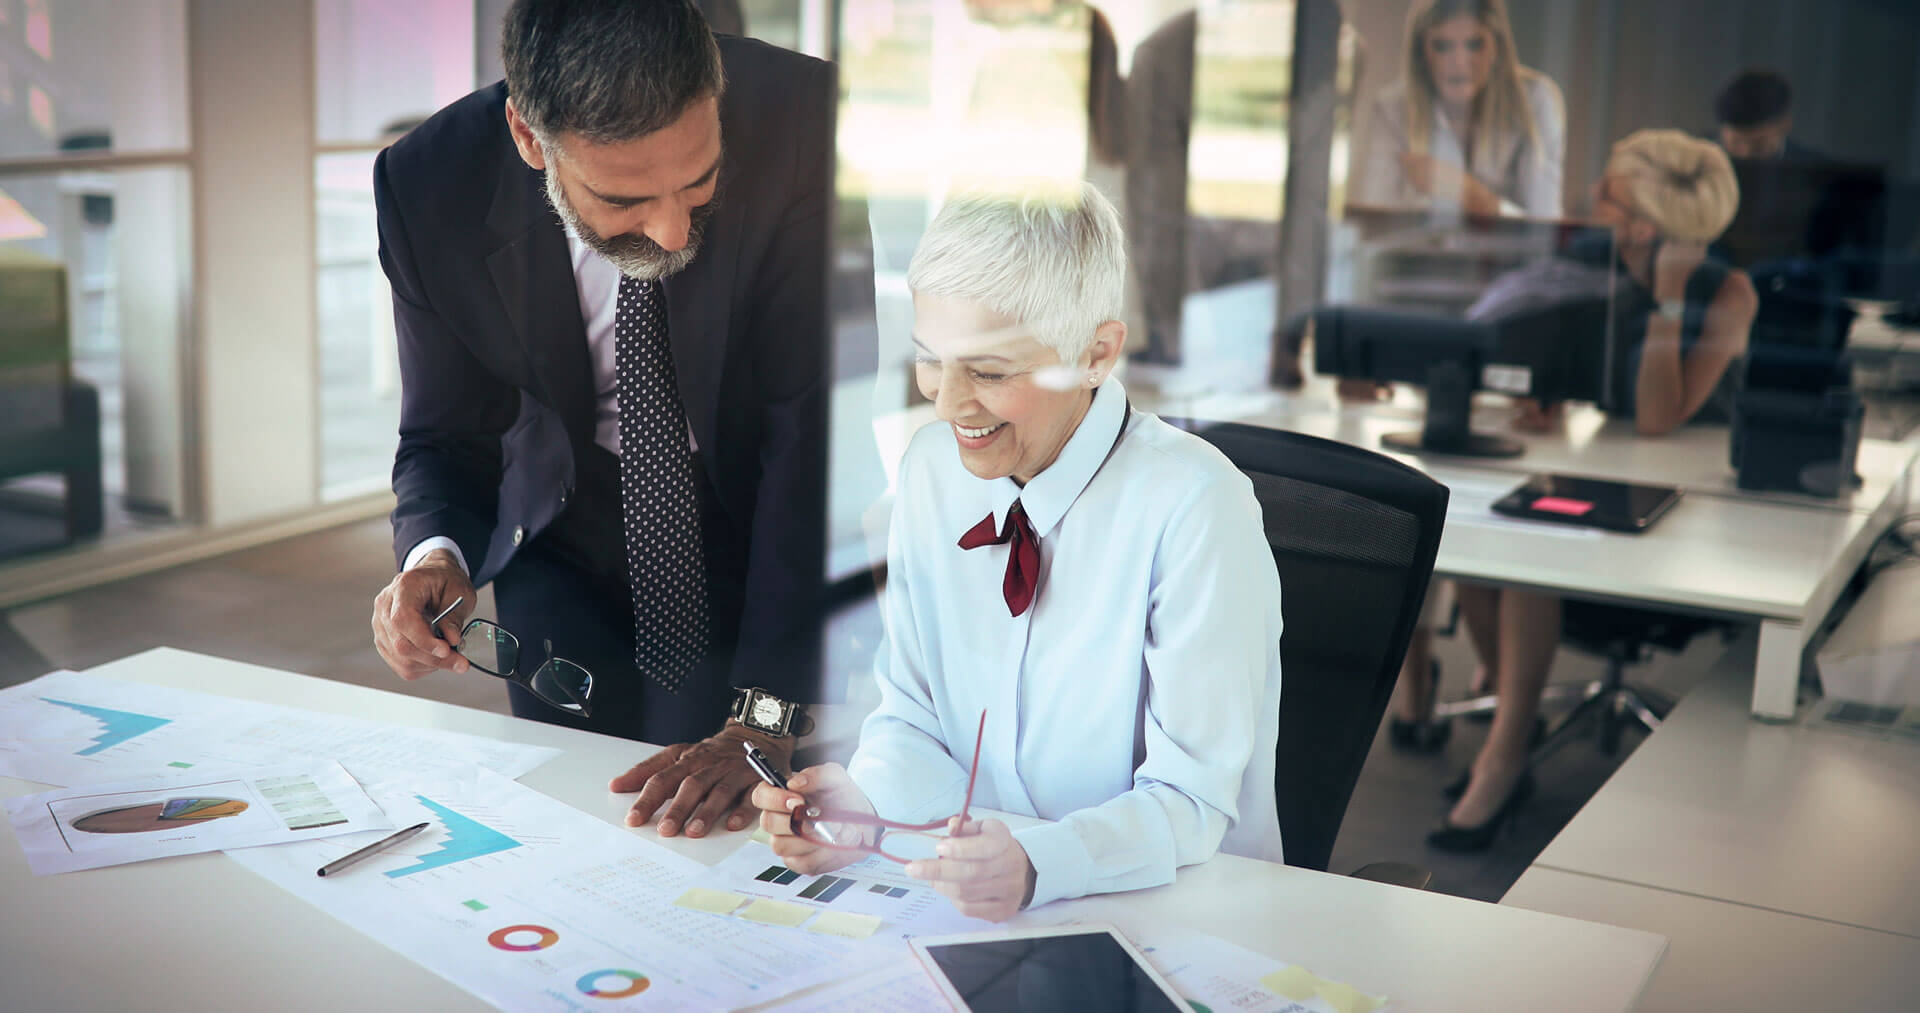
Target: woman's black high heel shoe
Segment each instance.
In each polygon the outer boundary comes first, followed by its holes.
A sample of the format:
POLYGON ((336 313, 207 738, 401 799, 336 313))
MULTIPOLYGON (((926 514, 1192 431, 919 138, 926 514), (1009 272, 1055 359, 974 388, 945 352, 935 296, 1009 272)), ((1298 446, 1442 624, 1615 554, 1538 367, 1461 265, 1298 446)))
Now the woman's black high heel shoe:
MULTIPOLYGON (((1442 789, 1442 794, 1451 801, 1457 801, 1464 793, 1470 780, 1471 767, 1462 770, 1456 778, 1442 789)), ((1545 739, 1547 724, 1545 717, 1537 717, 1528 745, 1529 750, 1537 748, 1545 739)))
POLYGON ((1518 809, 1535 791, 1533 775, 1529 771, 1523 773, 1508 797, 1485 823, 1472 827, 1458 827, 1443 819, 1441 826, 1427 834, 1427 845, 1440 850, 1455 853, 1476 853, 1487 849, 1505 824, 1511 820, 1518 809))
MULTIPOLYGON (((1406 721, 1395 717, 1390 719, 1388 727, 1390 742, 1393 747, 1402 751, 1430 754, 1439 752, 1449 741, 1452 728, 1448 719, 1406 721)), ((1438 660, 1431 662, 1430 670, 1431 674, 1430 696, 1437 691, 1440 675, 1438 660)))

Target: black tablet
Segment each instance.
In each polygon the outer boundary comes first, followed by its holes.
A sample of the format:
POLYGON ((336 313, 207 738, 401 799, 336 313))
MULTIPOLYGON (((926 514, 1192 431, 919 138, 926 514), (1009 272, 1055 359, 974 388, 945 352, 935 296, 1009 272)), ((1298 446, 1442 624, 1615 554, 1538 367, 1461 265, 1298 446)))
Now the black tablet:
POLYGON ((1189 1009, 1160 974, 1110 925, 1078 925, 909 940, 950 1004, 977 1013, 1047 1013, 1092 1010, 1120 1013, 1190 1013, 1189 1009))
POLYGON ((1557 474, 1537 474, 1492 505, 1495 512, 1509 516, 1639 534, 1650 527, 1679 501, 1682 492, 1674 487, 1645 485, 1557 474))

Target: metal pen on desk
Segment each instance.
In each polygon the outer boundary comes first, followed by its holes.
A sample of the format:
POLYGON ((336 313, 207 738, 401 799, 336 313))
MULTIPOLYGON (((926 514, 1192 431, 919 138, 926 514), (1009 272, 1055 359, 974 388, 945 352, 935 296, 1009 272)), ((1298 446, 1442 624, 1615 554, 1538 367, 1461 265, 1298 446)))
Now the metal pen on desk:
MULTIPOLYGON (((750 765, 767 784, 783 790, 788 788, 786 780, 772 765, 766 756, 751 742, 742 742, 743 747, 750 765)), ((816 823, 816 830, 827 843, 837 845, 837 840, 824 824, 816 823)))
POLYGON ((348 854, 318 869, 317 876, 324 877, 337 874, 370 857, 412 838, 428 828, 432 823, 423 822, 400 831, 348 854))

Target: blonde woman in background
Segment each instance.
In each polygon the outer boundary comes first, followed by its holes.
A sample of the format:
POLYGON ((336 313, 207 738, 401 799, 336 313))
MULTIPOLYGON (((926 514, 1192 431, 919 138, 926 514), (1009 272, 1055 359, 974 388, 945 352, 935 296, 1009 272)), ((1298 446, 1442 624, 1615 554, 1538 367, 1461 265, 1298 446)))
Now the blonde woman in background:
POLYGON ((1391 207, 1450 205, 1480 215, 1510 214, 1552 218, 1561 216, 1566 113, 1560 89, 1548 76, 1519 64, 1504 0, 1416 0, 1407 19, 1403 78, 1381 92, 1371 105, 1360 153, 1362 160, 1352 199, 1357 204, 1391 207))
MULTIPOLYGON (((1758 303, 1748 275, 1708 257, 1707 246, 1725 230, 1737 211, 1740 193, 1730 160, 1718 146, 1675 130, 1642 130, 1614 145, 1604 176, 1593 188, 1594 217, 1612 228, 1617 268, 1624 282, 1615 299, 1619 353, 1613 366, 1627 402, 1608 411, 1631 416, 1640 436, 1661 436, 1705 412, 1745 346, 1758 303)), ((1457 591, 1461 614, 1481 651, 1483 672, 1496 687, 1498 704, 1490 733, 1468 773, 1467 785, 1442 827, 1429 834, 1429 844, 1447 851, 1480 851, 1530 793, 1529 754, 1536 713, 1561 631, 1562 601, 1557 596, 1461 584, 1457 591)))

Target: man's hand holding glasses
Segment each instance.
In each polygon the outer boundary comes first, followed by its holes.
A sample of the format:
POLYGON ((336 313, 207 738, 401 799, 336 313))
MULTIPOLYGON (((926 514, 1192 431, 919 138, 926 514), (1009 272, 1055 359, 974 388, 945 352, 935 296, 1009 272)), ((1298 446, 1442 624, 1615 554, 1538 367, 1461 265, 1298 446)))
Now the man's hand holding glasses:
POLYGON ((376 649, 392 670, 403 680, 416 680, 438 670, 466 673, 470 662, 457 651, 463 626, 477 599, 472 583, 452 553, 443 548, 428 553, 414 568, 399 573, 376 597, 371 622, 376 649), (445 615, 437 626, 428 618, 440 613, 452 602, 456 610, 445 615))

